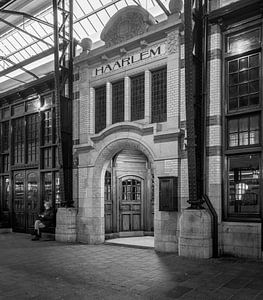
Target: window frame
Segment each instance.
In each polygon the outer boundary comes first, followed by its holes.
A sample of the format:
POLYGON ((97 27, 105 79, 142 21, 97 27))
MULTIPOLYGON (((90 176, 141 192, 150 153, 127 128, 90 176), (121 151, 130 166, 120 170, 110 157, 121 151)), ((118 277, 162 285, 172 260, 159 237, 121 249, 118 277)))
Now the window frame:
MULTIPOLYGON (((112 111, 112 124, 113 124, 125 121, 124 120, 125 98, 125 85, 124 78, 120 79, 120 80, 112 82, 112 90, 111 88, 112 95, 111 99, 112 111), (115 92, 121 90, 122 93, 120 94, 117 92, 115 96, 115 92)), ((107 94, 106 97, 107 99, 107 94)))
POLYGON ((130 103, 131 115, 131 121, 135 121, 144 119, 145 117, 145 73, 140 73, 130 77, 131 83, 131 99, 130 103), (137 89, 133 87, 134 81, 138 80, 138 78, 142 78, 142 84, 140 81, 140 88, 142 85, 143 89, 143 97, 139 97, 139 102, 137 96, 138 96, 136 91, 138 91, 137 89), (144 109, 140 110, 138 109, 138 107, 142 107, 144 109))
MULTIPOLYGON (((161 67, 160 68, 151 70, 151 92, 150 90, 151 96, 151 123, 158 123, 167 122, 167 65, 161 67), (160 113, 160 109, 156 110, 152 109, 154 108, 154 98, 153 93, 154 95, 153 84, 153 73, 164 71, 165 70, 166 77, 165 78, 165 94, 164 98, 165 106, 163 104, 163 107, 165 107, 165 111, 160 114, 156 114, 155 116, 155 111, 159 111, 160 113)), ((160 100, 159 98, 158 101, 160 100)))
MULTIPOLYGON (((262 112, 263 90, 262 86, 263 74, 263 50, 258 46, 239 53, 227 53, 228 45, 227 46, 228 36, 244 32, 248 32, 257 28, 260 30, 261 44, 263 40, 263 31, 260 19, 255 20, 246 20, 237 24, 232 24, 222 33, 223 39, 223 49, 224 49, 222 57, 223 87, 222 91, 223 107, 223 123, 222 127, 223 143, 223 165, 224 169, 223 176, 223 186, 222 209, 223 207, 222 216, 224 221, 243 222, 261 222, 263 215, 263 205, 261 199, 259 215, 253 215, 248 214, 236 215, 230 214, 228 210, 228 188, 229 182, 228 178, 229 166, 229 161, 232 156, 244 154, 253 154, 257 153, 259 157, 259 163, 261 164, 262 155, 263 127, 262 112), (256 106, 247 106, 241 109, 230 111, 229 109, 228 86, 228 62, 233 59, 237 59, 248 55, 252 55, 259 52, 259 104, 256 106), (253 115, 258 113, 259 117, 259 144, 242 145, 235 147, 228 147, 228 141, 229 134, 228 125, 229 119, 240 118, 253 115)), ((260 167, 259 194, 259 198, 262 199, 262 176, 261 165, 260 167)))
POLYGON ((106 84, 104 84, 94 88, 95 95, 94 96, 94 126, 95 134, 97 134, 101 132, 102 130, 106 128, 106 124, 107 108, 107 93, 106 84), (101 97, 97 99, 96 97, 97 91, 103 90, 104 94, 103 100, 102 97, 101 97), (103 104, 104 111, 103 111, 99 108, 101 108, 101 102, 99 106, 98 104, 98 101, 103 102, 101 101, 105 102, 103 104), (101 114, 101 110, 103 112, 103 114, 101 114), (97 113, 99 113, 100 111, 100 114, 97 113))

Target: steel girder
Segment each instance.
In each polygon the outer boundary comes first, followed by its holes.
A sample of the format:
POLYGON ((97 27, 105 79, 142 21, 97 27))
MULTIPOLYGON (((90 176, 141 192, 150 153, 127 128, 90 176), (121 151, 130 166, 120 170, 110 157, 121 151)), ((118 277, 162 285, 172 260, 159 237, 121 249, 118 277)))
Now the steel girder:
POLYGON ((73 202, 72 199, 72 111, 73 89, 73 59, 74 51, 73 28, 73 1, 69 0, 53 0, 54 26, 54 44, 55 50, 54 54, 55 86, 56 120, 56 127, 58 150, 59 169, 60 179, 60 184, 61 206, 71 207, 73 202), (60 46, 62 43, 62 48, 60 51, 60 46))

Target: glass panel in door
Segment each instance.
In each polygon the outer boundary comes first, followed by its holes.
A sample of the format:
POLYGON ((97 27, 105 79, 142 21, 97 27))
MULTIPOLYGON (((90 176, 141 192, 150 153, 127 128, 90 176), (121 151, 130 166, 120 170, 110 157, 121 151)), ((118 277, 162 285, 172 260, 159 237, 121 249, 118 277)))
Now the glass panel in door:
POLYGON ((35 220, 36 220, 38 213, 38 202, 39 197, 38 190, 38 179, 39 177, 37 172, 32 172, 30 171, 27 175, 27 188, 26 207, 27 211, 26 212, 27 217, 26 219, 26 223, 27 231, 29 228, 33 228, 35 220))
POLYGON ((142 230, 143 226, 142 221, 142 181, 138 179, 132 178, 127 179, 123 180, 122 179, 121 188, 120 211, 120 231, 138 231, 142 230))
POLYGON ((14 231, 25 231, 26 222, 25 217, 25 181, 24 172, 19 172, 14 174, 14 188, 13 209, 13 227, 14 231))

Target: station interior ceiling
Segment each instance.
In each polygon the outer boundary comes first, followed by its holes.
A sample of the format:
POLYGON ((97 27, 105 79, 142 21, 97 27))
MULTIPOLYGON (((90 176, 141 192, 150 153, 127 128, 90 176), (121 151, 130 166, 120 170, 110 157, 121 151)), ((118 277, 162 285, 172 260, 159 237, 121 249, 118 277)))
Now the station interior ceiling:
MULTIPOLYGON (((53 13, 53 0, 0 0, 0 94, 16 87, 47 75, 54 70, 54 50, 54 33, 53 26, 54 22, 53 13)), ((125 7, 132 5, 142 6, 159 22, 166 19, 169 13, 169 4, 170 0, 73 0, 73 37, 79 44, 82 39, 87 37, 91 39, 93 43, 92 49, 104 45, 100 38, 100 33, 109 20, 116 12, 125 7)), ((81 51, 81 47, 78 45, 75 51, 81 51)))

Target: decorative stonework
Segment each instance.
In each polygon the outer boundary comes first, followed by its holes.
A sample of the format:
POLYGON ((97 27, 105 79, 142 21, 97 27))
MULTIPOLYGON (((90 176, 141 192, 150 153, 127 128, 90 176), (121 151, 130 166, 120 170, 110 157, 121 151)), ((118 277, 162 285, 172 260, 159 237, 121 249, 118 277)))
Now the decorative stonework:
POLYGON ((173 54, 179 51, 179 47, 180 43, 179 42, 179 37, 178 32, 174 31, 169 33, 168 32, 167 38, 167 42, 168 54, 173 54))
POLYGON ((129 6, 122 9, 115 14, 106 25, 102 32, 100 37, 105 43, 106 47, 110 47, 123 42, 137 36, 141 35, 147 31, 150 25, 155 24, 153 17, 145 10, 141 7, 135 6, 129 6))

